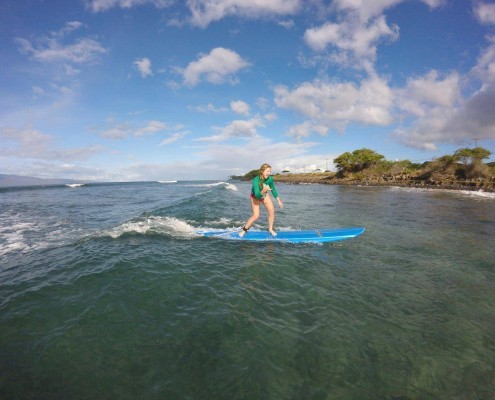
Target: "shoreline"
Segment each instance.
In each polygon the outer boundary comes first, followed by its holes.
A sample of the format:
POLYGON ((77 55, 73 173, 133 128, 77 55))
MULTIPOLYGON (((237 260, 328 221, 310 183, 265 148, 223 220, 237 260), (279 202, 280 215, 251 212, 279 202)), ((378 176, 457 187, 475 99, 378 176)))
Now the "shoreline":
POLYGON ((331 185, 354 186, 385 187, 400 187, 424 189, 435 189, 465 191, 479 191, 495 193, 495 182, 484 179, 476 179, 464 181, 458 181, 447 179, 439 181, 428 179, 401 179, 378 177, 368 177, 364 179, 337 178, 334 173, 307 173, 305 174, 291 174, 283 175, 279 174, 273 176, 276 182, 295 184, 322 184, 331 185))

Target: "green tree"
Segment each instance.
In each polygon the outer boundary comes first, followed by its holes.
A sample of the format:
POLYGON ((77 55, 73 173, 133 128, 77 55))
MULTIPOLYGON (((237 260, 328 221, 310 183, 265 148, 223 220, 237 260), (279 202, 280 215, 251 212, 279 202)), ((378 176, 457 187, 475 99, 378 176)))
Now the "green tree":
POLYGON ((457 159, 462 161, 464 165, 481 164, 483 159, 489 158, 492 153, 488 150, 481 147, 477 147, 472 149, 466 148, 459 149, 453 154, 457 159))
POLYGON ((445 155, 435 159, 433 163, 430 163, 430 166, 434 169, 446 170, 450 167, 455 165, 456 163, 460 158, 458 155, 445 155))
POLYGON ((362 149, 356 150, 351 153, 347 152, 334 159, 334 163, 340 172, 358 172, 368 168, 373 165, 378 163, 385 158, 384 156, 375 152, 375 151, 368 149, 364 148, 362 149))
POLYGON ((490 151, 484 148, 480 147, 477 147, 473 149, 473 154, 474 162, 477 163, 481 163, 483 159, 489 158, 492 154, 490 151))
POLYGON ((352 154, 348 152, 345 152, 338 157, 334 159, 334 163, 339 171, 342 172, 346 171, 350 171, 352 163, 352 154))
POLYGON ((255 177, 259 175, 259 169, 254 169, 256 170, 252 170, 244 175, 243 178, 247 180, 251 180, 255 177))

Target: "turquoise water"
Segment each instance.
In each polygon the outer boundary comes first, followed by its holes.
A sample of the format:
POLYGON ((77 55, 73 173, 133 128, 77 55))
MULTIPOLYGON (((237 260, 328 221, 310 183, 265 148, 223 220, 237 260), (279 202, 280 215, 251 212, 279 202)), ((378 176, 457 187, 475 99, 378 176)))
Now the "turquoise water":
MULTIPOLYGON (((248 183, 180 182, 174 184, 138 183, 4 189, 0 191, 0 399, 464 399, 493 399, 495 376, 495 196, 483 193, 311 185, 276 185, 286 207, 276 213, 276 227, 287 229, 363 226, 368 230, 360 237, 326 245, 236 242, 198 237, 196 230, 239 228, 250 215, 248 183)), ((254 229, 267 229, 265 212, 254 229)))

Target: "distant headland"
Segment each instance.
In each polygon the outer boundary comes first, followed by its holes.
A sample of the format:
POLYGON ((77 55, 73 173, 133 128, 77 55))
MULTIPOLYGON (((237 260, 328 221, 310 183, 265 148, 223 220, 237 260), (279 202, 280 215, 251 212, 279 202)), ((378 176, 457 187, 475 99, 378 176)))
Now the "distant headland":
MULTIPOLYGON (((481 190, 489 192, 495 192, 495 163, 483 163, 483 159, 489 158, 492 152, 480 147, 472 149, 466 148, 457 150, 454 154, 440 157, 432 161, 419 164, 407 160, 401 161, 387 161, 384 156, 369 149, 356 150, 351 153, 347 152, 334 159, 334 163, 337 168, 337 172, 330 172, 292 173, 285 171, 275 176, 276 181, 296 184, 309 183, 340 185, 385 186, 394 186, 459 190, 481 190)), ((243 176, 233 176, 232 179, 250 180, 257 174, 259 170, 253 170, 243 176)))
POLYGON ((47 179, 28 176, 14 175, 4 174, 0 174, 0 187, 18 187, 29 186, 58 185, 69 184, 88 183, 89 181, 76 180, 70 179, 47 179))

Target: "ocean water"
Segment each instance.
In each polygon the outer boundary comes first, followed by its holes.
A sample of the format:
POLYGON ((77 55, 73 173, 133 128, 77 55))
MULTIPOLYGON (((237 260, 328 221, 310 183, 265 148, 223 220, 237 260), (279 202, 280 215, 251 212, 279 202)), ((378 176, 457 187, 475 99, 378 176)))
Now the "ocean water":
MULTIPOLYGON (((277 189, 286 206, 276 213, 276 229, 297 229, 362 226, 368 229, 362 236, 338 243, 320 244, 254 243, 205 238, 197 235, 199 229, 239 229, 250 214, 248 182, 150 182, 0 189, 0 399, 232 399, 494 399, 495 387, 495 195, 485 193, 409 189, 277 184, 277 189)), ((264 210, 254 229, 267 229, 264 210)))

